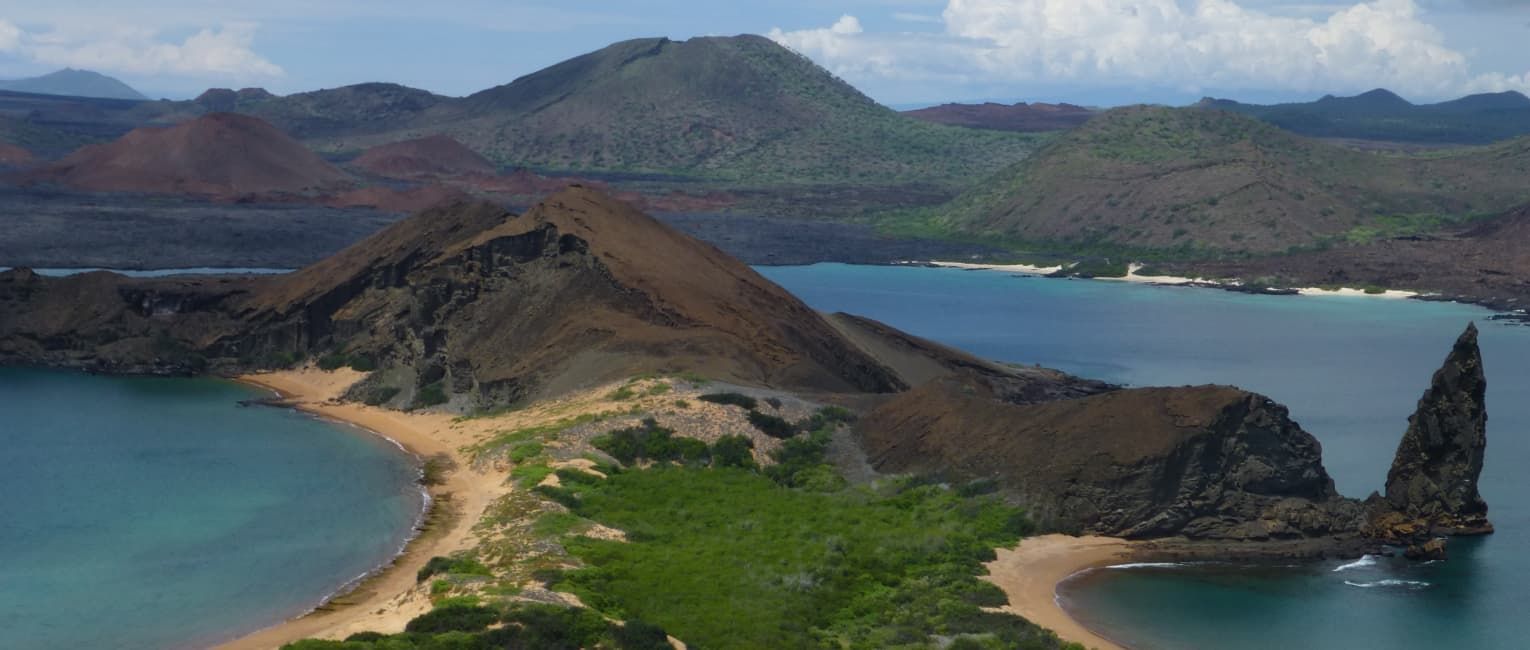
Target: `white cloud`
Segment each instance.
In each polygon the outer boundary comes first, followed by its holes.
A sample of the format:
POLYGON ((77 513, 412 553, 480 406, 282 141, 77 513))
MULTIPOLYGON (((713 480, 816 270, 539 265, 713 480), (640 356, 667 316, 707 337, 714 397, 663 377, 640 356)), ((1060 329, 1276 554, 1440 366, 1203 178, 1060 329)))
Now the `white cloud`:
POLYGON ((155 30, 127 25, 121 26, 90 25, 54 26, 45 31, 26 31, 0 20, 0 50, 38 64, 84 68, 103 72, 145 75, 165 74, 198 77, 232 78, 237 80, 281 77, 284 73, 282 69, 253 51, 254 36, 257 28, 253 23, 230 23, 217 28, 204 28, 179 41, 164 38, 155 30))
POLYGON ((840 75, 959 81, 1058 82, 1104 87, 1153 85, 1195 92, 1207 88, 1257 88, 1301 92, 1353 91, 1382 86, 1419 98, 1437 98, 1468 91, 1530 89, 1530 75, 1472 75, 1467 55, 1450 48, 1414 0, 1378 0, 1334 7, 1325 13, 1308 16, 1284 14, 1249 8, 1233 0, 950 0, 941 16, 944 33, 866 33, 852 16, 843 17, 830 28, 770 32, 773 39, 814 58, 840 75))

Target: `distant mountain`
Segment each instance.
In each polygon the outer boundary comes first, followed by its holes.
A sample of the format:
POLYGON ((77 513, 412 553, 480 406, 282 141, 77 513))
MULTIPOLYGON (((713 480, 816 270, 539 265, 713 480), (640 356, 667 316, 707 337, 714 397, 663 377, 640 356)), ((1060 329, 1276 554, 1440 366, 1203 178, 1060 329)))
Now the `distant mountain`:
POLYGON ((1021 243, 1086 248, 1158 249, 1180 256, 1283 252, 1291 248, 1423 232, 1530 200, 1530 138, 1490 147, 1414 157, 1369 153, 1297 136, 1246 116, 1192 108, 1132 107, 1108 111, 1052 142, 1034 156, 997 175, 936 213, 933 225, 946 230, 1021 243))
POLYGON ((390 83, 365 83, 277 97, 261 88, 248 88, 237 91, 226 89, 210 89, 190 103, 203 110, 238 112, 258 117, 276 126, 293 137, 306 140, 389 132, 410 125, 426 111, 452 99, 426 91, 390 83))
POLYGON ((169 128, 145 127, 132 131, 115 142, 88 146, 53 165, 36 170, 28 176, 34 182, 53 183, 87 191, 126 192, 235 196, 248 194, 299 193, 340 187, 349 183, 349 176, 266 122, 248 116, 228 113, 213 113, 169 128))
POLYGON ((1314 102, 1267 105, 1246 104, 1224 99, 1205 98, 1196 106, 1236 112, 1252 116, 1293 132, 1316 137, 1430 144, 1484 144, 1530 134, 1530 98, 1515 91, 1473 95, 1437 104, 1415 105, 1387 90, 1378 89, 1352 97, 1326 96, 1314 102))
POLYGON ((954 103, 908 111, 904 111, 904 115, 929 122, 964 127, 1023 132, 1038 132, 1062 130, 1079 126, 1095 114, 1093 110, 1072 104, 1020 103, 1009 105, 989 102, 980 104, 966 104, 954 103))
POLYGON ((67 68, 37 77, 15 80, 0 81, 0 90, 52 95, 117 99, 144 100, 148 98, 121 81, 111 77, 90 71, 67 68))
MULTIPOLYGON (((467 145, 500 166, 554 171, 665 174, 754 183, 925 183, 955 185, 996 171, 1033 151, 1035 140, 1024 135, 954 128, 915 120, 880 105, 804 57, 758 35, 674 41, 660 38, 621 42, 461 99, 388 84, 367 84, 280 97, 232 100, 232 110, 261 117, 324 152, 349 153, 396 141, 443 133, 467 145)), ((203 109, 231 107, 226 91, 197 99, 203 109)))

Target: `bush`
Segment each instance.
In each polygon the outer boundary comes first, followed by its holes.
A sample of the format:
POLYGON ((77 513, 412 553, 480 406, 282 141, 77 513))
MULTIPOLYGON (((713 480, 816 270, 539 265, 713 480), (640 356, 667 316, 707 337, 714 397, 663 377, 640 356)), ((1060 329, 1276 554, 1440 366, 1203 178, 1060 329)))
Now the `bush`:
POLYGON ((739 435, 722 436, 711 446, 710 453, 713 467, 726 468, 730 467, 748 469, 756 469, 757 465, 752 455, 753 443, 749 438, 739 435))
POLYGON ((758 411, 751 411, 747 414, 749 422, 766 435, 780 439, 786 439, 794 436, 799 432, 796 426, 777 416, 765 414, 758 411))
POLYGON ((430 559, 417 573, 417 582, 423 582, 432 577, 439 574, 458 575, 479 575, 486 576, 491 575, 491 571, 483 564, 472 558, 456 558, 437 556, 430 559))
POLYGON ((319 369, 326 371, 333 371, 338 369, 347 365, 350 358, 343 354, 336 353, 332 353, 321 356, 317 359, 316 364, 319 369))
POLYGON ((445 390, 443 382, 439 381, 420 388, 415 397, 413 408, 426 408, 443 404, 450 400, 445 390))
POLYGON ((349 366, 354 370, 360 372, 371 372, 377 369, 376 361, 371 356, 359 355, 352 355, 349 360, 349 366))
POLYGON ((509 459, 513 462, 518 464, 523 463, 541 454, 543 450, 543 445, 537 442, 527 442, 516 446, 509 452, 509 459))
POLYGON ((573 650, 596 647, 612 634, 611 626, 597 613, 588 609, 539 604, 517 604, 504 614, 502 619, 506 626, 484 636, 493 647, 539 649, 566 649, 573 650))
POLYGON ((500 615, 491 608, 480 606, 466 606, 454 605, 446 607, 439 607, 410 621, 406 626, 405 632, 431 634, 438 634, 448 632, 481 632, 499 620, 500 615))
POLYGON ((624 650, 671 650, 672 646, 668 642, 668 636, 663 628, 637 619, 626 621, 624 625, 618 626, 613 630, 613 635, 618 647, 624 650))
POLYGON ((656 420, 649 418, 644 420, 640 426, 614 430, 593 440, 591 444, 598 449, 605 452, 623 464, 630 465, 643 461, 665 462, 680 459, 682 450, 681 445, 673 436, 673 430, 659 426, 656 420))
POLYGON ((738 406, 747 410, 752 410, 757 408, 758 403, 756 399, 752 397, 738 393, 728 392, 730 393, 717 393, 702 395, 698 399, 716 404, 738 406))

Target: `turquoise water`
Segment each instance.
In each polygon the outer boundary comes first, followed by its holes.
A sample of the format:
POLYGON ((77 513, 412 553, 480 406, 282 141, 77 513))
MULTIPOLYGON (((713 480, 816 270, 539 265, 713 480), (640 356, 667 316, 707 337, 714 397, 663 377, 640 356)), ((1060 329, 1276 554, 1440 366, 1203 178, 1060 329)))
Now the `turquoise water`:
POLYGON ((1203 648, 1530 648, 1530 617, 1524 616, 1530 585, 1530 480, 1523 471, 1530 459, 1530 328, 1486 321, 1487 311, 1464 305, 1369 298, 1256 296, 1211 290, 1046 279, 946 269, 817 265, 759 269, 818 309, 858 313, 989 358, 1055 367, 1091 377, 1135 385, 1234 384, 1264 393, 1290 407, 1293 417, 1323 442, 1325 462, 1343 493, 1360 498, 1381 487, 1409 414, 1456 337, 1470 320, 1478 320, 1488 379, 1489 447, 1481 488, 1499 532, 1489 538, 1454 542, 1450 561, 1426 566, 1384 561, 1335 571, 1343 562, 1254 567, 1221 565, 1102 570, 1065 584, 1061 596, 1090 627, 1133 647, 1154 649, 1203 648))
POLYGON ((284 409, 237 406, 237 401, 267 395, 234 383, 216 380, 109 378, 59 372, 0 368, 0 521, 0 648, 180 648, 205 646, 306 611, 329 594, 392 557, 405 541, 422 505, 414 461, 387 440, 284 409))

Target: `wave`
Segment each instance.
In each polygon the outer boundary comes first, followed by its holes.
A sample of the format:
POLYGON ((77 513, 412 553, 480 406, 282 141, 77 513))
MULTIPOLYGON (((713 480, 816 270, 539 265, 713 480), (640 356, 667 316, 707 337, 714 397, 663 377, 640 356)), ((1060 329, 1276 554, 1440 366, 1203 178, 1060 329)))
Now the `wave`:
POLYGON ((1130 563, 1106 566, 1107 569, 1130 569, 1153 568, 1179 568, 1192 566, 1192 563, 1162 562, 1155 563, 1151 562, 1145 563, 1130 563))
POLYGON ((1332 572, 1340 572, 1352 569, 1364 568, 1374 566, 1378 563, 1378 557, 1368 554, 1357 560, 1334 568, 1332 572))
POLYGON ((1345 580, 1345 584, 1351 586, 1361 588, 1392 587, 1403 587, 1411 589, 1422 589, 1432 586, 1431 583, 1424 581, 1393 579, 1386 579, 1377 581, 1364 583, 1345 580))

